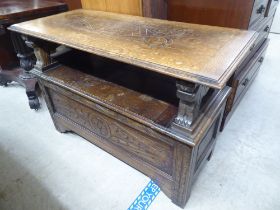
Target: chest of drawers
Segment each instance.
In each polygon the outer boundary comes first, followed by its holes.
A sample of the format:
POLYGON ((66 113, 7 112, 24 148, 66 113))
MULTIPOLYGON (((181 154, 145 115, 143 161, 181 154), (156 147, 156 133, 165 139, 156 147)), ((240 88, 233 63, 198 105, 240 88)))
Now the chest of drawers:
POLYGON ((227 84, 233 88, 231 96, 229 98, 223 119, 221 129, 222 131, 226 123, 230 118, 228 117, 232 115, 230 112, 234 110, 248 89, 250 84, 255 76, 246 79, 251 82, 240 82, 240 78, 244 78, 247 75, 254 75, 255 70, 260 68, 260 62, 255 62, 252 60, 260 56, 258 53, 262 52, 260 57, 264 57, 264 51, 267 47, 268 41, 267 39, 278 3, 278 0, 250 0, 246 1, 240 0, 227 0, 223 1, 217 0, 187 0, 189 1, 182 0, 168 1, 167 15, 168 19, 172 20, 219 26, 258 31, 259 35, 254 47, 248 56, 236 71, 231 79, 227 84), (256 66, 250 66, 254 63, 256 66), (242 94, 239 93, 242 89, 242 94))

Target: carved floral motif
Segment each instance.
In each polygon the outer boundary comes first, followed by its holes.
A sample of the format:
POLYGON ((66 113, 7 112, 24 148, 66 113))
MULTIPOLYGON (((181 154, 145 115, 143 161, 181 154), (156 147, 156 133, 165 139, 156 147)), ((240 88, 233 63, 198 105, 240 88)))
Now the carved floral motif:
POLYGON ((67 98, 66 96, 59 95, 55 92, 51 91, 51 96, 56 112, 81 125, 102 138, 107 140, 122 148, 136 156, 141 159, 145 159, 147 161, 151 164, 159 167, 168 173, 171 173, 170 169, 172 164, 169 160, 170 160, 171 150, 169 145, 157 142, 148 138, 148 137, 133 130, 128 127, 108 118, 96 111, 67 98), (163 161, 157 161, 160 160, 165 160, 163 161))
MULTIPOLYGON (((137 38, 136 40, 144 43, 151 48, 164 48, 168 47, 172 45, 174 40, 182 37, 193 32, 191 29, 176 28, 169 25, 159 25, 145 24, 137 22, 131 27, 124 26, 120 27, 117 20, 111 20, 112 22, 105 21, 98 16, 85 16, 81 14, 69 14, 64 17, 68 19, 67 23, 72 23, 67 25, 68 27, 76 29, 78 27, 81 31, 85 32, 96 33, 101 34, 105 36, 110 36, 114 35, 118 37, 132 38, 131 41, 135 41, 135 37, 137 38)), ((62 24, 66 22, 61 22, 62 24)))

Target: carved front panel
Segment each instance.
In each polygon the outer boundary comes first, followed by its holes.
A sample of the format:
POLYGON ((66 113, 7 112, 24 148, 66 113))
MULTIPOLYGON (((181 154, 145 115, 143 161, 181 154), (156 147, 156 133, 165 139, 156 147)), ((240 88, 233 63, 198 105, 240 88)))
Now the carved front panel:
POLYGON ((158 100, 148 95, 135 91, 114 83, 106 81, 97 77, 87 74, 81 72, 70 68, 66 66, 62 66, 46 72, 46 75, 50 77, 53 80, 62 84, 66 85, 70 88, 87 95, 114 107, 116 107, 121 110, 134 115, 141 119, 150 120, 156 123, 166 126, 172 118, 177 112, 177 108, 170 104, 161 100, 158 100))
POLYGON ((56 112, 66 117, 76 123, 85 128, 104 139, 104 141, 108 141, 124 150, 126 152, 130 154, 135 158, 140 159, 169 174, 172 175, 172 162, 173 150, 172 146, 166 143, 156 139, 150 137, 112 119, 88 107, 69 98, 51 90, 49 90, 55 111, 56 112))

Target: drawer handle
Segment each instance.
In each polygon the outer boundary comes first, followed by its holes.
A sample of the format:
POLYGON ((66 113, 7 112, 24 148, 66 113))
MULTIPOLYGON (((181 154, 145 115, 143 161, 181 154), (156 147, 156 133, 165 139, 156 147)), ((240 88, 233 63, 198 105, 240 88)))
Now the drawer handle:
POLYGON ((244 82, 242 84, 243 86, 247 86, 248 82, 249 84, 249 79, 247 77, 244 82))
POLYGON ((253 44, 250 48, 249 50, 251 51, 255 48, 255 44, 253 44))
POLYGON ((261 64, 263 62, 264 58, 265 57, 262 57, 258 60, 261 64))
POLYGON ((262 4, 258 10, 257 8, 257 14, 262 14, 265 10, 265 6, 263 5, 262 4))
POLYGON ((270 28, 269 26, 265 26, 267 27, 263 30, 266 32, 268 32, 270 28))

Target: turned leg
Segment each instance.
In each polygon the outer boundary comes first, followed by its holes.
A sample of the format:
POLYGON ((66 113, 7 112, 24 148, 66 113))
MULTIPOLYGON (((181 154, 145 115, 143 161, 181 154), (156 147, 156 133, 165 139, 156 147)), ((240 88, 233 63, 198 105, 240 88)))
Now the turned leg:
MULTIPOLYGON (((51 58, 50 53, 53 46, 49 47, 44 45, 38 40, 31 40, 27 37, 24 37, 25 43, 26 43, 28 47, 32 48, 36 57, 36 62, 32 71, 35 74, 39 74, 48 69, 52 68, 57 65, 57 62, 56 62, 51 58)), ((64 133, 70 131, 58 122, 56 120, 53 116, 54 116, 55 112, 51 103, 51 100, 48 91, 43 83, 43 81, 39 79, 38 82, 39 85, 46 102, 48 108, 56 128, 59 132, 64 133)))
POLYGON ((42 70, 46 67, 49 67, 49 65, 53 64, 49 53, 50 49, 45 51, 37 46, 32 42, 28 41, 27 37, 14 32, 13 31, 11 35, 15 50, 20 61, 20 65, 23 71, 19 76, 20 80, 19 83, 25 86, 30 108, 37 110, 40 108, 40 103, 37 94, 36 88, 38 83, 36 77, 30 72, 33 68, 42 70))
POLYGON ((28 91, 26 92, 28 99, 30 108, 32 109, 37 110, 40 108, 40 103, 37 95, 35 90, 33 91, 28 91))
POLYGON ((20 66, 22 69, 22 73, 21 71, 18 77, 19 77, 17 81, 18 82, 26 88, 26 93, 29 103, 30 108, 33 109, 38 110, 40 106, 39 100, 36 92, 36 88, 37 80, 34 75, 31 74, 30 71, 34 66, 36 61, 35 56, 32 49, 27 46, 21 36, 21 35, 15 32, 11 32, 11 38, 18 58, 20 62, 20 66))
POLYGON ((9 85, 7 84, 13 81, 17 82, 23 86, 25 87, 27 96, 29 101, 29 105, 31 109, 39 110, 40 104, 37 96, 36 89, 37 79, 33 76, 29 76, 31 75, 27 73, 21 68, 16 68, 14 69, 5 71, 1 71, 0 69, 0 85, 5 86, 9 85))
POLYGON ((30 78, 26 80, 25 80, 26 94, 28 98, 30 108, 36 110, 38 110, 40 107, 40 103, 38 98, 36 89, 37 87, 37 79, 35 78, 30 78))

